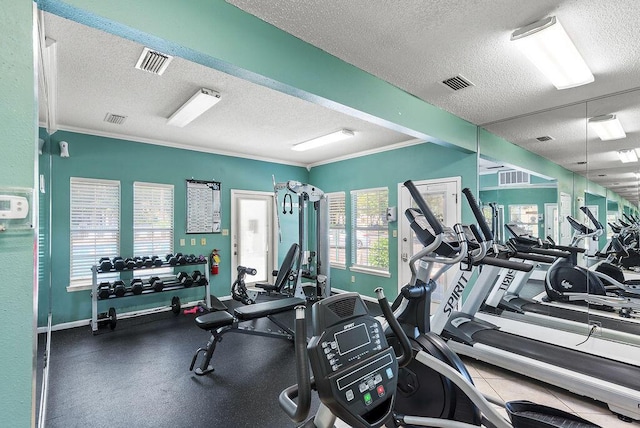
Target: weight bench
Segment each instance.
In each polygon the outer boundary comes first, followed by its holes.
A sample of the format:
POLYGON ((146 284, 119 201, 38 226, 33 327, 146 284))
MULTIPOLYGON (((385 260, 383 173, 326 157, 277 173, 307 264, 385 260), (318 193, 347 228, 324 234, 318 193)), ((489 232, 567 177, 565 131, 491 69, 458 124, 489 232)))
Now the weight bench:
POLYGON ((277 300, 239 307, 234 310, 234 316, 225 310, 212 312, 199 316, 195 319, 196 325, 201 329, 210 331, 212 335, 205 348, 199 348, 193 357, 190 367, 190 371, 194 371, 196 375, 204 375, 214 371, 210 363, 217 344, 222 340, 222 335, 228 332, 235 332, 268 337, 287 339, 293 342, 295 334, 293 330, 276 319, 273 315, 292 310, 297 306, 306 304, 304 299, 291 297, 277 300), (239 325, 243 322, 257 319, 265 317, 282 329, 281 331, 265 331, 257 330, 252 327, 239 325), (199 367, 194 370, 197 358, 201 352, 205 353, 205 357, 199 367))

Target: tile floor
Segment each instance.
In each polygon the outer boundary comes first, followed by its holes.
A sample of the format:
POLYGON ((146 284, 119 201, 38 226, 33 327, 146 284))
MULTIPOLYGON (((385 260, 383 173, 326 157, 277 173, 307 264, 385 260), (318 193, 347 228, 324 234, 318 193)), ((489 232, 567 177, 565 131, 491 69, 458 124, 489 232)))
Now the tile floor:
POLYGON ((464 361, 475 384, 483 394, 494 396, 506 401, 525 399, 536 403, 550 406, 579 415, 579 416, 605 428, 640 428, 640 423, 629 423, 619 420, 616 415, 612 414, 605 404, 585 397, 581 397, 559 388, 479 361, 463 358, 464 361))
MULTIPOLYGON (((536 403, 550 406, 573 413, 604 428, 640 428, 640 422, 628 423, 620 420, 610 412, 605 404, 583 397, 579 396, 558 388, 482 362, 469 359, 465 357, 463 360, 475 384, 482 393, 507 401, 525 399, 536 403)), ((336 428, 349 428, 344 422, 338 421, 336 428)))

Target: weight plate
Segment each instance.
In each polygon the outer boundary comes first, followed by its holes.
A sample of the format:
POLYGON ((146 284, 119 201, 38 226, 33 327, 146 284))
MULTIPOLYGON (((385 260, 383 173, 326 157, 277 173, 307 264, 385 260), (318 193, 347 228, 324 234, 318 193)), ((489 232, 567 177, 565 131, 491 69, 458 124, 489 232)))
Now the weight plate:
POLYGON ((180 299, 178 296, 174 296, 172 299, 171 304, 172 312, 176 315, 178 315, 180 312, 181 308, 181 304, 180 299))
POLYGON ((110 307, 108 312, 109 326, 111 330, 114 330, 116 326, 117 320, 117 316, 115 308, 111 307, 110 307))

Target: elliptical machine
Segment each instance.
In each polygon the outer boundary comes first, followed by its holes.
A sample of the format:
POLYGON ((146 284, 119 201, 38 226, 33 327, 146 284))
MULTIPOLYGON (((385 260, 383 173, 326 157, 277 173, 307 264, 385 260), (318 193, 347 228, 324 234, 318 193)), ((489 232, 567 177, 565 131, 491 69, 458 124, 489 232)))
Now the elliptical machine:
MULTIPOLYGON (((365 428, 387 426, 470 427, 479 426, 481 421, 469 423, 435 417, 409 416, 397 410, 401 398, 398 390, 401 379, 401 369, 412 363, 422 365, 459 389, 460 393, 450 405, 454 406, 463 397, 467 397, 483 416, 482 425, 495 428, 558 427, 594 428, 598 427, 585 420, 558 410, 523 401, 506 403, 484 397, 460 371, 441 359, 437 353, 432 355, 426 350, 416 350, 390 308, 381 288, 377 288, 376 293, 386 324, 393 335, 401 354, 399 358, 387 341, 384 324, 369 314, 364 303, 357 293, 347 293, 336 295, 315 303, 312 309, 313 337, 305 347, 306 330, 305 311, 303 306, 296 307, 296 342, 297 384, 285 389, 279 396, 280 406, 298 426, 324 428, 333 427, 337 417, 352 426, 365 428), (318 391, 321 404, 314 417, 307 420, 310 408, 312 388, 318 391), (491 403, 505 406, 511 421, 501 416, 491 403), (314 376, 310 377, 309 362, 314 376)), ((427 247, 431 252, 441 245, 444 233, 441 226, 411 182, 405 183, 424 215, 413 217, 418 221, 429 222, 435 232, 433 242, 427 247)), ((425 390, 430 389, 434 398, 439 394, 439 383, 428 384, 428 379, 420 377, 416 380, 423 384, 425 390)), ((424 289, 429 296, 430 290, 417 282, 403 293, 411 297, 410 288, 418 294, 424 289)), ((466 250, 465 236, 461 227, 457 227, 456 234, 461 249, 466 250)), ((455 355, 444 342, 435 338, 434 343, 438 342, 442 352, 455 355)), ((396 311, 403 305, 409 305, 411 299, 406 299, 396 311)))
MULTIPOLYGON (((576 265, 571 261, 564 259, 559 259, 550 266, 545 279, 545 289, 549 300, 568 303, 587 305, 606 311, 617 311, 622 317, 636 317, 640 307, 640 284, 636 281, 625 281, 617 267, 607 263, 598 264, 589 269, 576 265), (613 277, 610 275, 617 272, 613 277)), ((567 220, 576 231, 573 241, 576 246, 585 237, 589 237, 602 232, 603 228, 587 207, 580 207, 594 225, 596 229, 591 229, 568 216, 567 220)))

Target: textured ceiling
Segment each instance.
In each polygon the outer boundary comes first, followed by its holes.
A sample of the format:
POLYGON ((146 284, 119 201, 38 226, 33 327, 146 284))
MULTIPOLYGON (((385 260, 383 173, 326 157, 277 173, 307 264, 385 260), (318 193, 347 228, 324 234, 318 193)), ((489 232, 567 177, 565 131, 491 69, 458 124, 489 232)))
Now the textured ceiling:
MULTIPOLYGON (((112 35, 50 14, 45 14, 46 36, 56 40, 58 63, 57 125, 62 129, 124 138, 164 145, 271 160, 300 165, 308 165, 361 152, 413 141, 411 137, 329 109, 179 58, 174 58, 162 77, 133 68, 143 49, 142 45, 112 35), (167 118, 201 87, 213 89, 223 94, 220 102, 184 128, 166 125, 167 118), (354 138, 319 149, 302 152, 290 150, 293 145, 343 128, 351 129, 357 134, 354 138), (117 125, 103 121, 107 113, 128 116, 123 125, 117 125)), ((46 103, 40 104, 40 121, 44 124, 46 103)))
MULTIPOLYGON (((637 180, 633 174, 639 166, 619 163, 614 151, 639 146, 640 96, 630 90, 640 88, 640 25, 640 4, 637 0, 585 1, 445 0, 413 0, 374 2, 362 0, 274 0, 266 2, 251 0, 226 0, 233 5, 432 104, 446 110, 610 188, 615 189, 630 200, 638 200, 637 180), (515 29, 550 15, 557 15, 595 75, 594 83, 558 92, 513 46, 508 39, 515 29), (585 125, 587 116, 616 113, 627 131, 627 139, 604 143, 594 138, 585 125), (460 73, 475 85, 454 93, 439 82, 460 73), (539 144, 534 137, 553 135, 554 141, 539 144)), ((404 143, 411 137, 300 100, 176 58, 163 77, 157 77, 132 68, 143 46, 46 14, 45 26, 47 35, 57 40, 60 58, 59 121, 61 128, 78 129, 158 143, 307 165, 404 143), (186 128, 178 129, 165 126, 165 119, 199 87, 208 87, 224 94, 221 102, 186 128), (301 153, 290 151, 290 145, 342 128, 356 129, 357 137, 347 144, 339 144, 322 150, 301 153), (120 127, 102 121, 107 112, 130 116, 120 127)))
POLYGON ((238 7, 414 95, 545 157, 573 171, 586 175, 594 181, 613 188, 610 178, 635 180, 632 187, 615 190, 634 202, 638 200, 637 181, 629 171, 638 171, 638 164, 622 165, 614 152, 621 148, 640 147, 638 132, 640 98, 637 93, 600 99, 609 95, 640 87, 640 25, 640 2, 633 0, 592 1, 556 0, 517 1, 511 0, 412 0, 377 2, 365 0, 277 0, 266 2, 247 0, 226 0, 238 7), (558 92, 509 41, 511 33, 519 28, 553 14, 560 20, 595 76, 594 83, 558 92), (586 117, 594 116, 600 114, 617 113, 628 133, 627 139, 602 143, 590 134, 587 144, 586 117), (440 81, 459 74, 476 85, 454 93, 443 85, 440 81), (551 134, 556 140, 540 144, 534 138, 551 134))

